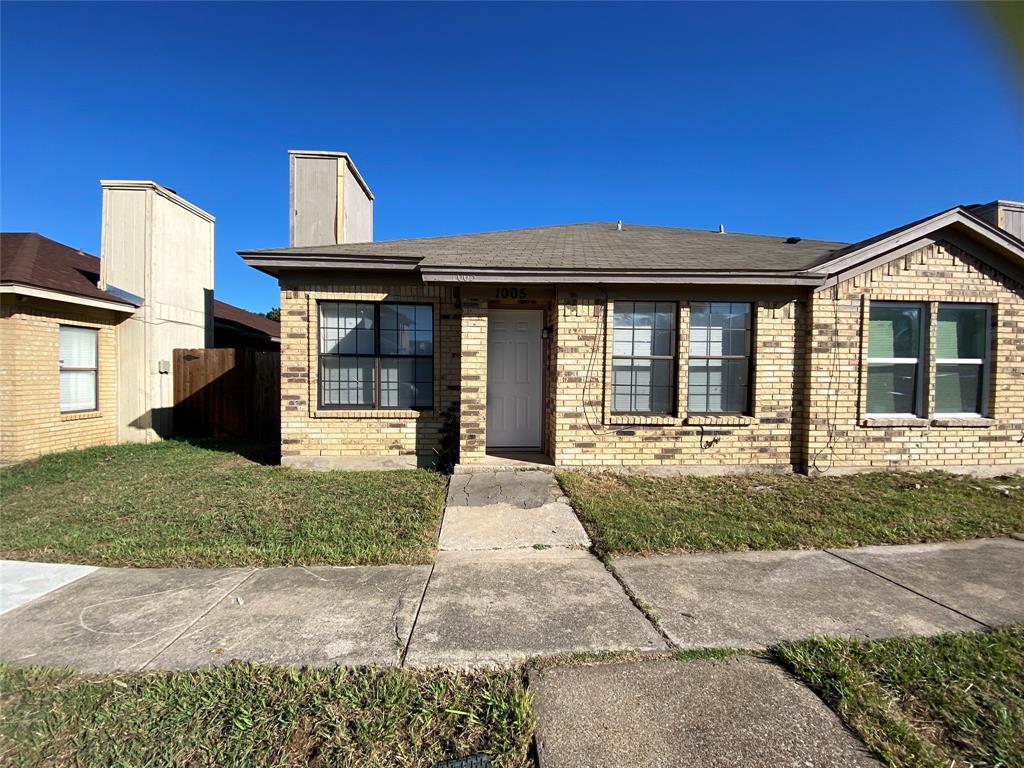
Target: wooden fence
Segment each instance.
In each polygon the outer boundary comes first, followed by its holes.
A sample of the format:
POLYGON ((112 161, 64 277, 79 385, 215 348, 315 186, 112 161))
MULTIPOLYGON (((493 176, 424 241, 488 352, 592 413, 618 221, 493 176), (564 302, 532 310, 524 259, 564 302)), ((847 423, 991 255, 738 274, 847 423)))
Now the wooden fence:
POLYGON ((179 437, 245 437, 277 442, 280 434, 280 352, 227 347, 223 349, 176 349, 173 356, 174 400, 174 431, 179 437))

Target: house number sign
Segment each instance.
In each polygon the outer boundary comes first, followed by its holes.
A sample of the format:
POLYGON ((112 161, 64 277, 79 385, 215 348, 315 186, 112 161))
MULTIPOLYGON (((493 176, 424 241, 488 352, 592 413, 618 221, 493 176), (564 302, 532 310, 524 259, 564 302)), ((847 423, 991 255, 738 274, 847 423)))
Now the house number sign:
POLYGON ((525 287, 517 286, 498 286, 495 290, 495 297, 499 299, 515 299, 522 300, 527 298, 527 291, 525 287))

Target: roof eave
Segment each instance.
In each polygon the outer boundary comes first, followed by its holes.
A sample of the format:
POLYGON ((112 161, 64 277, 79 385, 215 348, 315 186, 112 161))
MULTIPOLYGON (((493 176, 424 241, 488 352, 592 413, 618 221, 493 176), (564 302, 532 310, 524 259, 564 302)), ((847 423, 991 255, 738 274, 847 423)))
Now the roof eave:
POLYGON ((821 280, 821 287, 828 287, 844 280, 865 265, 894 258, 904 251, 914 249, 927 243, 930 235, 950 227, 955 227, 965 232, 971 237, 999 250, 1004 254, 1024 262, 1024 243, 1005 231, 988 223, 963 207, 958 206, 935 215, 916 224, 896 232, 891 236, 854 250, 807 270, 807 274, 819 276, 821 280))
POLYGON ((108 300, 74 294, 63 291, 13 282, 0 284, 0 294, 15 295, 67 303, 129 314, 134 313, 138 307, 115 300, 108 300))

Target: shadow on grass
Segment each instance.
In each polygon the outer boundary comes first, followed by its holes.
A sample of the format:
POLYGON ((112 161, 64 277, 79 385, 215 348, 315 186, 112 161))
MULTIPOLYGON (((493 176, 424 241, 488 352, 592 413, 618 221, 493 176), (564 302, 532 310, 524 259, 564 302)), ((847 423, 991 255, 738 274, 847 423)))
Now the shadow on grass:
POLYGON ((249 461, 269 466, 276 466, 280 464, 280 446, 276 443, 243 438, 191 438, 177 437, 172 440, 202 449, 238 455, 249 461))

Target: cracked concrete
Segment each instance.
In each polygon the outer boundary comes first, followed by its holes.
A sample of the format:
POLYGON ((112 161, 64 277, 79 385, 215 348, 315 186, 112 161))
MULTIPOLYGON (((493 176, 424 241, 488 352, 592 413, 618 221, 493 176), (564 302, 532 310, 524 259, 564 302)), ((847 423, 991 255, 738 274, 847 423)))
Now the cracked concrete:
POLYGON ((613 561, 614 568, 639 598, 650 605, 662 628, 674 643, 684 648, 731 647, 758 649, 777 642, 823 635, 875 638, 897 635, 923 635, 981 629, 982 625, 823 551, 794 551, 618 558, 613 561))
POLYGON ((406 658, 407 665, 419 667, 436 666, 472 667, 506 665, 533 657, 578 652, 630 650, 663 651, 666 647, 657 631, 634 606, 605 567, 587 551, 555 548, 547 550, 519 549, 501 551, 440 553, 428 586, 406 658))
POLYGON ((536 547, 590 547, 590 540, 552 475, 546 472, 518 470, 454 475, 450 482, 445 513, 438 546, 443 551, 505 549, 536 547))

